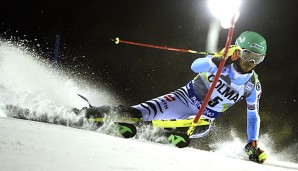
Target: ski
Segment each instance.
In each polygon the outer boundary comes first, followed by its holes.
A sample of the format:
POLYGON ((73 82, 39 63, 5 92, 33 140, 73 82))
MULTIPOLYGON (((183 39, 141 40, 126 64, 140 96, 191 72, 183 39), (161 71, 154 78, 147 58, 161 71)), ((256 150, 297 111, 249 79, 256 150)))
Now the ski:
MULTIPOLYGON (((136 136, 138 128, 141 124, 150 125, 154 127, 164 128, 164 133, 159 136, 164 136, 167 138, 168 142, 174 145, 179 148, 187 147, 189 145, 190 141, 189 137, 185 134, 177 131, 175 128, 177 127, 182 129, 189 125, 191 120, 162 120, 150 121, 143 122, 135 118, 123 118, 119 117, 115 120, 108 118, 93 118, 85 119, 89 124, 94 124, 98 128, 102 126, 105 122, 109 122, 111 127, 115 130, 117 135, 119 135, 124 138, 132 138, 136 136)), ((35 121, 47 123, 52 124, 67 126, 75 128, 82 128, 84 122, 84 117, 77 121, 66 120, 62 118, 56 117, 52 117, 46 114, 38 114, 34 111, 30 111, 30 110, 26 108, 22 108, 14 105, 7 105, 6 108, 7 117, 35 121)), ((200 123, 204 125, 209 124, 205 121, 200 123)))
MULTIPOLYGON (((192 124, 192 119, 180 119, 162 120, 156 120, 146 121, 142 121, 142 119, 136 118, 117 117, 114 118, 110 117, 107 117, 103 118, 89 118, 89 121, 96 122, 100 123, 113 120, 116 121, 128 123, 138 124, 142 123, 141 124, 151 125, 155 127, 166 128, 173 128, 190 127, 192 124)), ((196 126, 208 126, 210 123, 211 122, 207 119, 201 118, 196 124, 196 126)))
MULTIPOLYGON (((122 120, 112 121, 111 121, 110 117, 109 119, 105 118, 94 118, 96 119, 91 118, 88 120, 93 122, 96 121, 98 126, 103 125, 106 121, 112 123, 116 126, 116 128, 118 135, 120 135, 125 138, 133 138, 137 133, 138 129, 141 125, 151 125, 149 126, 155 127, 164 128, 163 132, 160 136, 165 136, 170 144, 171 144, 179 148, 183 148, 188 146, 190 144, 190 140, 188 135, 186 133, 178 132, 176 131, 183 129, 184 131, 188 128, 186 127, 181 127, 181 129, 177 129, 172 126, 176 123, 174 120, 171 122, 165 122, 164 127, 162 127, 162 122, 159 122, 158 127, 153 124, 155 122, 142 122, 142 124, 138 122, 131 122, 136 120, 134 119, 131 120, 127 118, 123 118, 122 120)), ((180 121, 179 124, 181 124, 180 121)))
MULTIPOLYGON (((37 113, 26 108, 22 108, 17 106, 11 105, 6 105, 6 112, 8 117, 19 119, 35 121, 53 124, 61 125, 78 128, 79 127, 83 125, 83 122, 79 120, 78 122, 73 122, 62 119, 64 118, 55 117, 51 118, 46 114, 37 114, 37 113)), ((130 123, 122 122, 112 122, 112 125, 115 125, 117 130, 118 134, 124 137, 125 138, 131 138, 135 136, 137 132, 137 129, 135 125, 130 123)), ((100 127, 103 124, 97 122, 96 125, 100 127)))
MULTIPOLYGON (((167 138, 168 142, 177 147, 180 148, 188 147, 190 143, 190 139, 188 135, 186 133, 178 132, 175 129, 171 130, 164 129, 164 133, 161 135, 159 136, 164 136, 167 138)), ((130 138, 134 137, 137 133, 137 126, 132 123, 120 122, 112 122, 118 126, 118 132, 122 137, 126 138, 130 138)))

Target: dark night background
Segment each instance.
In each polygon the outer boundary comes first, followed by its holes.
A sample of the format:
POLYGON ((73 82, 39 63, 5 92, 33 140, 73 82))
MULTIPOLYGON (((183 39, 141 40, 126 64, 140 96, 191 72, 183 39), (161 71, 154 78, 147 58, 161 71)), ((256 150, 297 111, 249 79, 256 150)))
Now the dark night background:
MULTIPOLYGON (((171 47, 205 51, 209 24, 213 17, 209 11, 206 0, 188 0, 138 1, 134 0, 90 1, 51 0, 46 2, 40 1, 1 1, 1 21, 0 30, 1 38, 25 42, 30 47, 36 49, 41 56, 53 61, 54 44, 56 35, 61 35, 61 43, 59 64, 61 69, 68 70, 79 73, 84 77, 88 77, 94 85, 109 87, 127 105, 133 105, 167 93, 184 85, 196 75, 190 69, 190 65, 196 58, 201 56, 177 52, 154 49, 123 44, 116 45, 110 40, 116 37, 125 40, 171 47)), ((266 38, 268 46, 267 55, 264 62, 255 69, 259 76, 263 89, 262 98, 260 102, 260 113, 262 121, 261 128, 261 134, 266 133, 270 134, 277 148, 284 148, 293 144, 297 149, 298 126, 297 105, 297 66, 297 36, 296 32, 297 14, 296 0, 243 0, 240 10, 240 16, 235 26, 233 41, 244 31, 255 31, 261 34, 266 38)), ((242 132, 244 137, 246 133, 246 110, 244 102, 234 106, 220 117, 216 122, 228 130, 232 127, 242 132)), ((221 29, 218 46, 220 50, 224 47, 228 30, 221 29)))

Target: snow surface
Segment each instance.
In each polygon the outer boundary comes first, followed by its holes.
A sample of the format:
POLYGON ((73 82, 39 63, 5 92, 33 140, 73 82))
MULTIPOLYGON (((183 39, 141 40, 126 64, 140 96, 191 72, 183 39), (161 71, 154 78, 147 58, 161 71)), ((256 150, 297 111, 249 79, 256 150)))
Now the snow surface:
POLYGON ((71 170, 106 171, 131 170, 150 171, 173 170, 180 170, 229 171, 233 170, 250 171, 273 171, 298 170, 298 165, 288 163, 270 164, 270 161, 262 165, 241 159, 237 159, 219 154, 190 148, 180 149, 170 145, 165 145, 133 139, 126 139, 103 134, 98 132, 90 131, 63 126, 17 119, 0 117, 0 166, 1 170, 24 170, 32 171, 71 170))
MULTIPOLYGON (((222 142, 212 145, 217 148, 213 153, 192 148, 179 149, 168 144, 161 144, 150 141, 146 141, 146 135, 139 135, 137 139, 126 139, 103 134, 99 130, 93 131, 72 128, 64 126, 10 118, 7 117, 5 110, 5 105, 11 104, 30 109, 42 113, 48 113, 54 116, 58 115, 72 121, 76 119, 68 109, 72 107, 80 108, 88 104, 76 95, 82 94, 87 96, 92 104, 101 105, 119 103, 106 88, 94 88, 87 83, 76 78, 66 76, 54 70, 50 69, 48 63, 40 62, 37 56, 23 47, 12 45, 4 41, 0 41, 0 88, 0 169, 5 171, 16 170, 44 171, 51 170, 100 170, 104 171, 115 170, 140 170, 144 171, 149 170, 202 170, 206 171, 211 170, 218 170, 222 171, 229 170, 254 170, 271 171, 298 170, 298 165, 294 163, 280 161, 287 161, 287 156, 271 153, 271 149, 265 149, 269 156, 265 164, 261 165, 248 161, 242 150, 245 144, 236 137, 234 141, 222 142)), ((267 144, 270 145, 270 139, 267 144)))

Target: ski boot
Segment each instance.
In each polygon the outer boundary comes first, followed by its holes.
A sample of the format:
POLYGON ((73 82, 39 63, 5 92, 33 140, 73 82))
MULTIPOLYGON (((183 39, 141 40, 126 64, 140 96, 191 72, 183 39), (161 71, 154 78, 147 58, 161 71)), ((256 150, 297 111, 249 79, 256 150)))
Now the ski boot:
POLYGON ((137 132, 136 126, 134 125, 139 124, 140 120, 141 122, 142 115, 140 111, 134 108, 121 105, 117 106, 107 106, 95 107, 83 108, 80 112, 84 111, 85 113, 85 118, 87 118, 89 122, 93 122, 97 125, 96 126, 100 127, 106 122, 113 123, 114 128, 117 129, 118 133, 119 134, 123 136, 125 138, 131 138, 135 136, 137 132))
POLYGON ((257 142, 255 141, 253 141, 249 143, 245 146, 245 150, 248 156, 249 156, 249 160, 250 160, 257 163, 263 164, 267 158, 267 154, 264 151, 257 147, 257 142))

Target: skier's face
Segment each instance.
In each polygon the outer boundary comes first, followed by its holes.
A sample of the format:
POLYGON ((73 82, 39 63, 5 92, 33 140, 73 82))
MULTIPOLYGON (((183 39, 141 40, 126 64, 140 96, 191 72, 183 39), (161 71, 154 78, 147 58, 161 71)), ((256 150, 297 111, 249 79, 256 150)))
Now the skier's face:
POLYGON ((253 64, 255 63, 252 61, 245 61, 241 59, 240 60, 239 64, 242 70, 246 73, 250 72, 257 64, 253 64))

